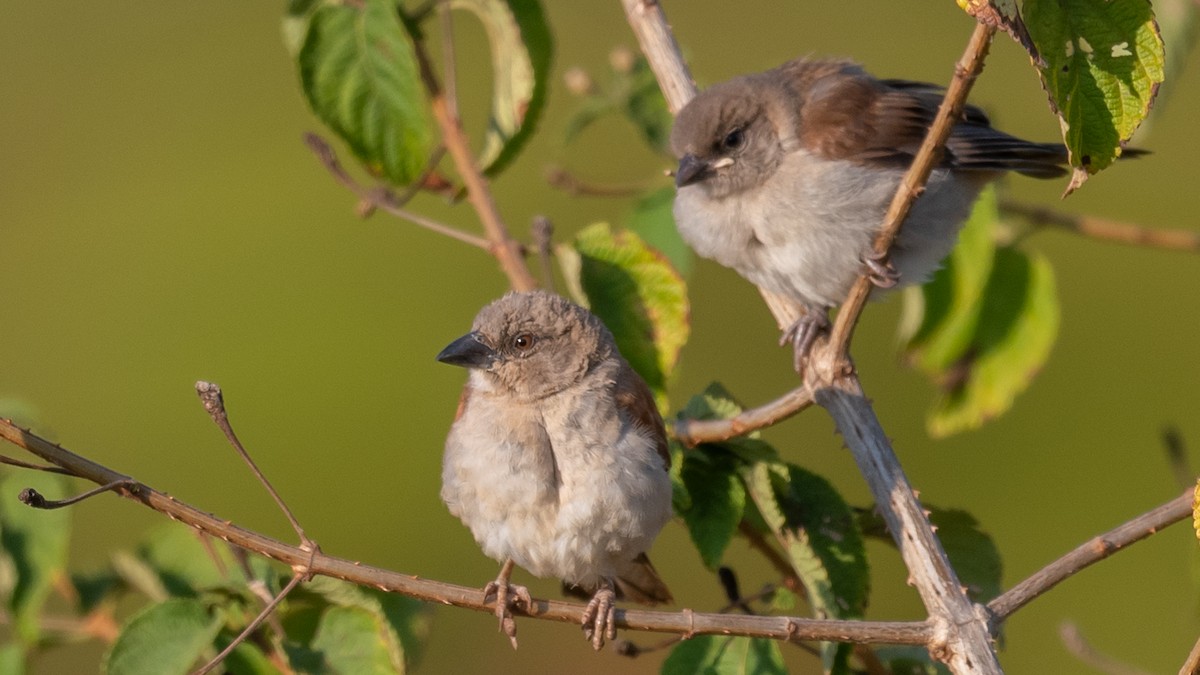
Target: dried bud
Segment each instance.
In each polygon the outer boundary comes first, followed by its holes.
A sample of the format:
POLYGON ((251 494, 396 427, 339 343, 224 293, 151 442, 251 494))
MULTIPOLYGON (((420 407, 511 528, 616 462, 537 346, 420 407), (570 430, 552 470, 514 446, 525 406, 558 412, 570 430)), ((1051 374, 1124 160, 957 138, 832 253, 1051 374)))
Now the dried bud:
POLYGON ((593 87, 593 83, 589 74, 580 67, 576 66, 568 69, 563 76, 566 87, 573 94, 579 96, 584 96, 592 92, 593 87))
POLYGON ((610 66, 616 73, 627 74, 633 70, 635 63, 635 56, 631 49, 624 46, 617 46, 610 52, 609 57, 610 66))

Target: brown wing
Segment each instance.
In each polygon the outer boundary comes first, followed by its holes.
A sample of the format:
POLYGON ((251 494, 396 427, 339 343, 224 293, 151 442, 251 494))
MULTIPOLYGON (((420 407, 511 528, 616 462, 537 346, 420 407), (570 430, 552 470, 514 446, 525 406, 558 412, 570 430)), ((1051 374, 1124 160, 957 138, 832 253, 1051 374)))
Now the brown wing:
MULTIPOLYGON (((904 80, 876 80, 854 63, 843 61, 802 61, 785 64, 776 71, 787 83, 801 102, 798 135, 805 146, 823 157, 906 167, 910 164, 938 110, 944 91, 935 85, 904 80)), ((967 106, 947 142, 940 166, 971 171, 1014 171, 1035 177, 1046 178, 1065 175, 1066 148, 1059 144, 1029 142, 993 129, 986 115, 977 107, 967 106)))
POLYGON ((621 367, 616 376, 614 384, 614 393, 617 406, 644 429, 650 432, 654 439, 658 453, 663 459, 664 469, 669 470, 671 461, 664 423, 657 409, 652 393, 644 381, 626 361, 622 360, 621 367))
POLYGON ((464 385, 459 399, 454 417, 454 422, 457 422, 462 416, 468 404, 468 401, 471 394, 471 387, 469 379, 464 385))

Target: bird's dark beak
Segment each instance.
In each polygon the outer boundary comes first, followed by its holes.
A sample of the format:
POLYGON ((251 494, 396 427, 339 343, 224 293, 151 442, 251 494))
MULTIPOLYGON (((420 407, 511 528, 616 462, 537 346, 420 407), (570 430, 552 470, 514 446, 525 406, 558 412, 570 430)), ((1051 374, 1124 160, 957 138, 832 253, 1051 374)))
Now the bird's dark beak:
POLYGON ((684 155, 680 161, 675 176, 675 181, 677 189, 694 183, 704 179, 711 175, 711 168, 708 162, 701 160, 689 153, 684 155))
POLYGON ((496 352, 481 341, 477 332, 471 332, 457 339, 444 348, 436 357, 439 362, 469 368, 488 368, 496 356, 496 352))

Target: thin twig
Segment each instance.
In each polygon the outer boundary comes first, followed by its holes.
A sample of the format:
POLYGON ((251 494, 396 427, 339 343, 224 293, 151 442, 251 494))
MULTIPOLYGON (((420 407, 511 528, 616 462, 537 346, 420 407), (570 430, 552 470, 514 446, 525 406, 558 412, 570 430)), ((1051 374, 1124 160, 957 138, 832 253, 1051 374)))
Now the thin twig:
MULTIPOLYGON (((189 505, 143 484, 138 484, 136 489, 116 492, 150 508, 237 546, 250 550, 298 569, 309 569, 312 574, 331 577, 389 592, 397 592, 417 599, 487 612, 494 612, 494 602, 483 602, 479 587, 467 587, 390 571, 291 545, 246 529, 189 505)), ((725 614, 617 609, 616 624, 619 628, 678 634, 738 635, 776 639, 793 639, 881 644, 927 645, 935 630, 930 622, 886 622, 823 620, 781 616, 746 616, 725 614)), ((130 478, 60 447, 0 418, 0 438, 27 450, 44 460, 67 469, 77 476, 96 483, 105 484, 130 478)), ((576 624, 584 608, 581 603, 536 599, 528 610, 522 605, 514 611, 519 614, 540 619, 576 624)))
POLYGON ((1017 216, 1029 222, 1036 227, 1051 227, 1094 239, 1114 243, 1196 253, 1200 253, 1200 232, 1175 229, 1158 229, 1092 216, 1070 214, 1048 208, 1024 204, 1010 200, 1001 200, 1000 209, 1003 214, 1017 216))
POLYGON ((306 534, 293 513, 248 453, 234 432, 228 418, 220 388, 214 383, 199 381, 194 385, 206 411, 215 424, 221 429, 230 444, 245 462, 288 520, 303 545, 314 547, 317 546, 306 534))
POLYGON ((453 22, 450 2, 446 0, 438 0, 439 23, 441 30, 441 38, 443 69, 443 85, 450 114, 454 117, 458 116, 456 61, 453 22))
POLYGON ((119 479, 87 491, 73 497, 60 500, 48 500, 34 488, 25 488, 18 495, 18 500, 30 507, 45 510, 51 510, 61 508, 75 504, 102 493, 122 489, 136 489, 138 485, 136 481, 129 479, 119 479))
POLYGON ((240 634, 236 637, 219 653, 211 660, 199 669, 195 671, 193 675, 205 675, 222 662, 234 649, 248 638, 273 612, 278 605, 300 582, 304 580, 306 575, 298 573, 294 575, 287 585, 274 597, 246 627, 240 634))
POLYGON ((552 243, 553 233, 553 224, 547 217, 540 215, 534 217, 531 229, 531 234, 540 264, 543 284, 548 291, 555 292, 552 243))
POLYGON ((1087 665, 1098 670, 1107 675, 1148 675, 1147 671, 1130 666, 1100 652, 1093 647, 1085 638, 1077 625, 1069 621, 1065 621, 1060 626, 1059 634, 1064 645, 1070 653, 1087 665))
POLYGON ((412 212, 401 207, 399 201, 386 187, 366 188, 358 184, 341 165, 331 146, 318 135, 314 133, 306 133, 304 138, 307 145, 316 155, 321 163, 337 181, 359 197, 360 202, 435 232, 489 252, 492 247, 488 240, 462 231, 412 212))
POLYGON ((0 455, 0 464, 4 464, 18 467, 28 469, 64 475, 74 475, 58 466, 48 466, 35 464, 0 455))
POLYGON ((1082 544, 988 603, 988 609, 998 620, 1002 621, 1028 603, 1082 569, 1108 557, 1133 543, 1150 536, 1170 525, 1190 517, 1193 492, 1190 488, 1180 496, 1082 544))
MULTIPOLYGON (((955 73, 933 123, 930 127, 909 169, 904 176, 884 218, 883 225, 874 242, 874 251, 877 256, 886 256, 914 202, 921 193, 935 165, 942 154, 944 145, 953 127, 961 118, 968 94, 982 68, 995 28, 977 22, 968 45, 956 66, 955 73)), ((855 326, 874 284, 865 272, 855 283, 849 295, 839 309, 829 340, 829 349, 846 359, 855 326)))
POLYGON ((467 189, 467 196, 483 226, 490 244, 488 250, 497 260, 514 290, 527 291, 536 288, 537 284, 524 261, 522 247, 511 235, 499 212, 487 182, 476 162, 460 120, 454 112, 455 104, 447 100, 446 93, 438 82, 422 40, 413 40, 421 78, 430 98, 430 106, 442 135, 442 141, 449 153, 459 175, 467 189))
POLYGON ((1194 645, 1184 663, 1179 670, 1179 675, 1200 675, 1200 638, 1194 645))
POLYGON ((599 197, 630 197, 643 194, 652 186, 661 181, 641 181, 632 183, 612 184, 601 184, 588 182, 576 176, 566 168, 559 166, 551 166, 546 170, 545 177, 547 183, 552 187, 563 191, 572 196, 599 197))
POLYGON ((714 443, 723 441, 771 426, 800 412, 813 404, 812 394, 806 385, 792 390, 777 399, 761 406, 746 410, 731 418, 715 420, 678 419, 673 423, 672 432, 676 439, 690 447, 703 443, 714 443))

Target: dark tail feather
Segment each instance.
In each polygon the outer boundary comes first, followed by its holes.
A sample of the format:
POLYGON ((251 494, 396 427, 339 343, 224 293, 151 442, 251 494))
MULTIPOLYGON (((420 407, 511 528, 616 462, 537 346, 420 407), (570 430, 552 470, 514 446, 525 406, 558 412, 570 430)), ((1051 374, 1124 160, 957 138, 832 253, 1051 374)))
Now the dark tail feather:
MULTIPOLYGON (((620 576, 614 580, 615 591, 618 598, 648 605, 673 602, 673 597, 644 552, 620 570, 620 576)), ((562 588, 563 594, 585 600, 591 599, 597 589, 585 587, 564 582, 562 588)))

